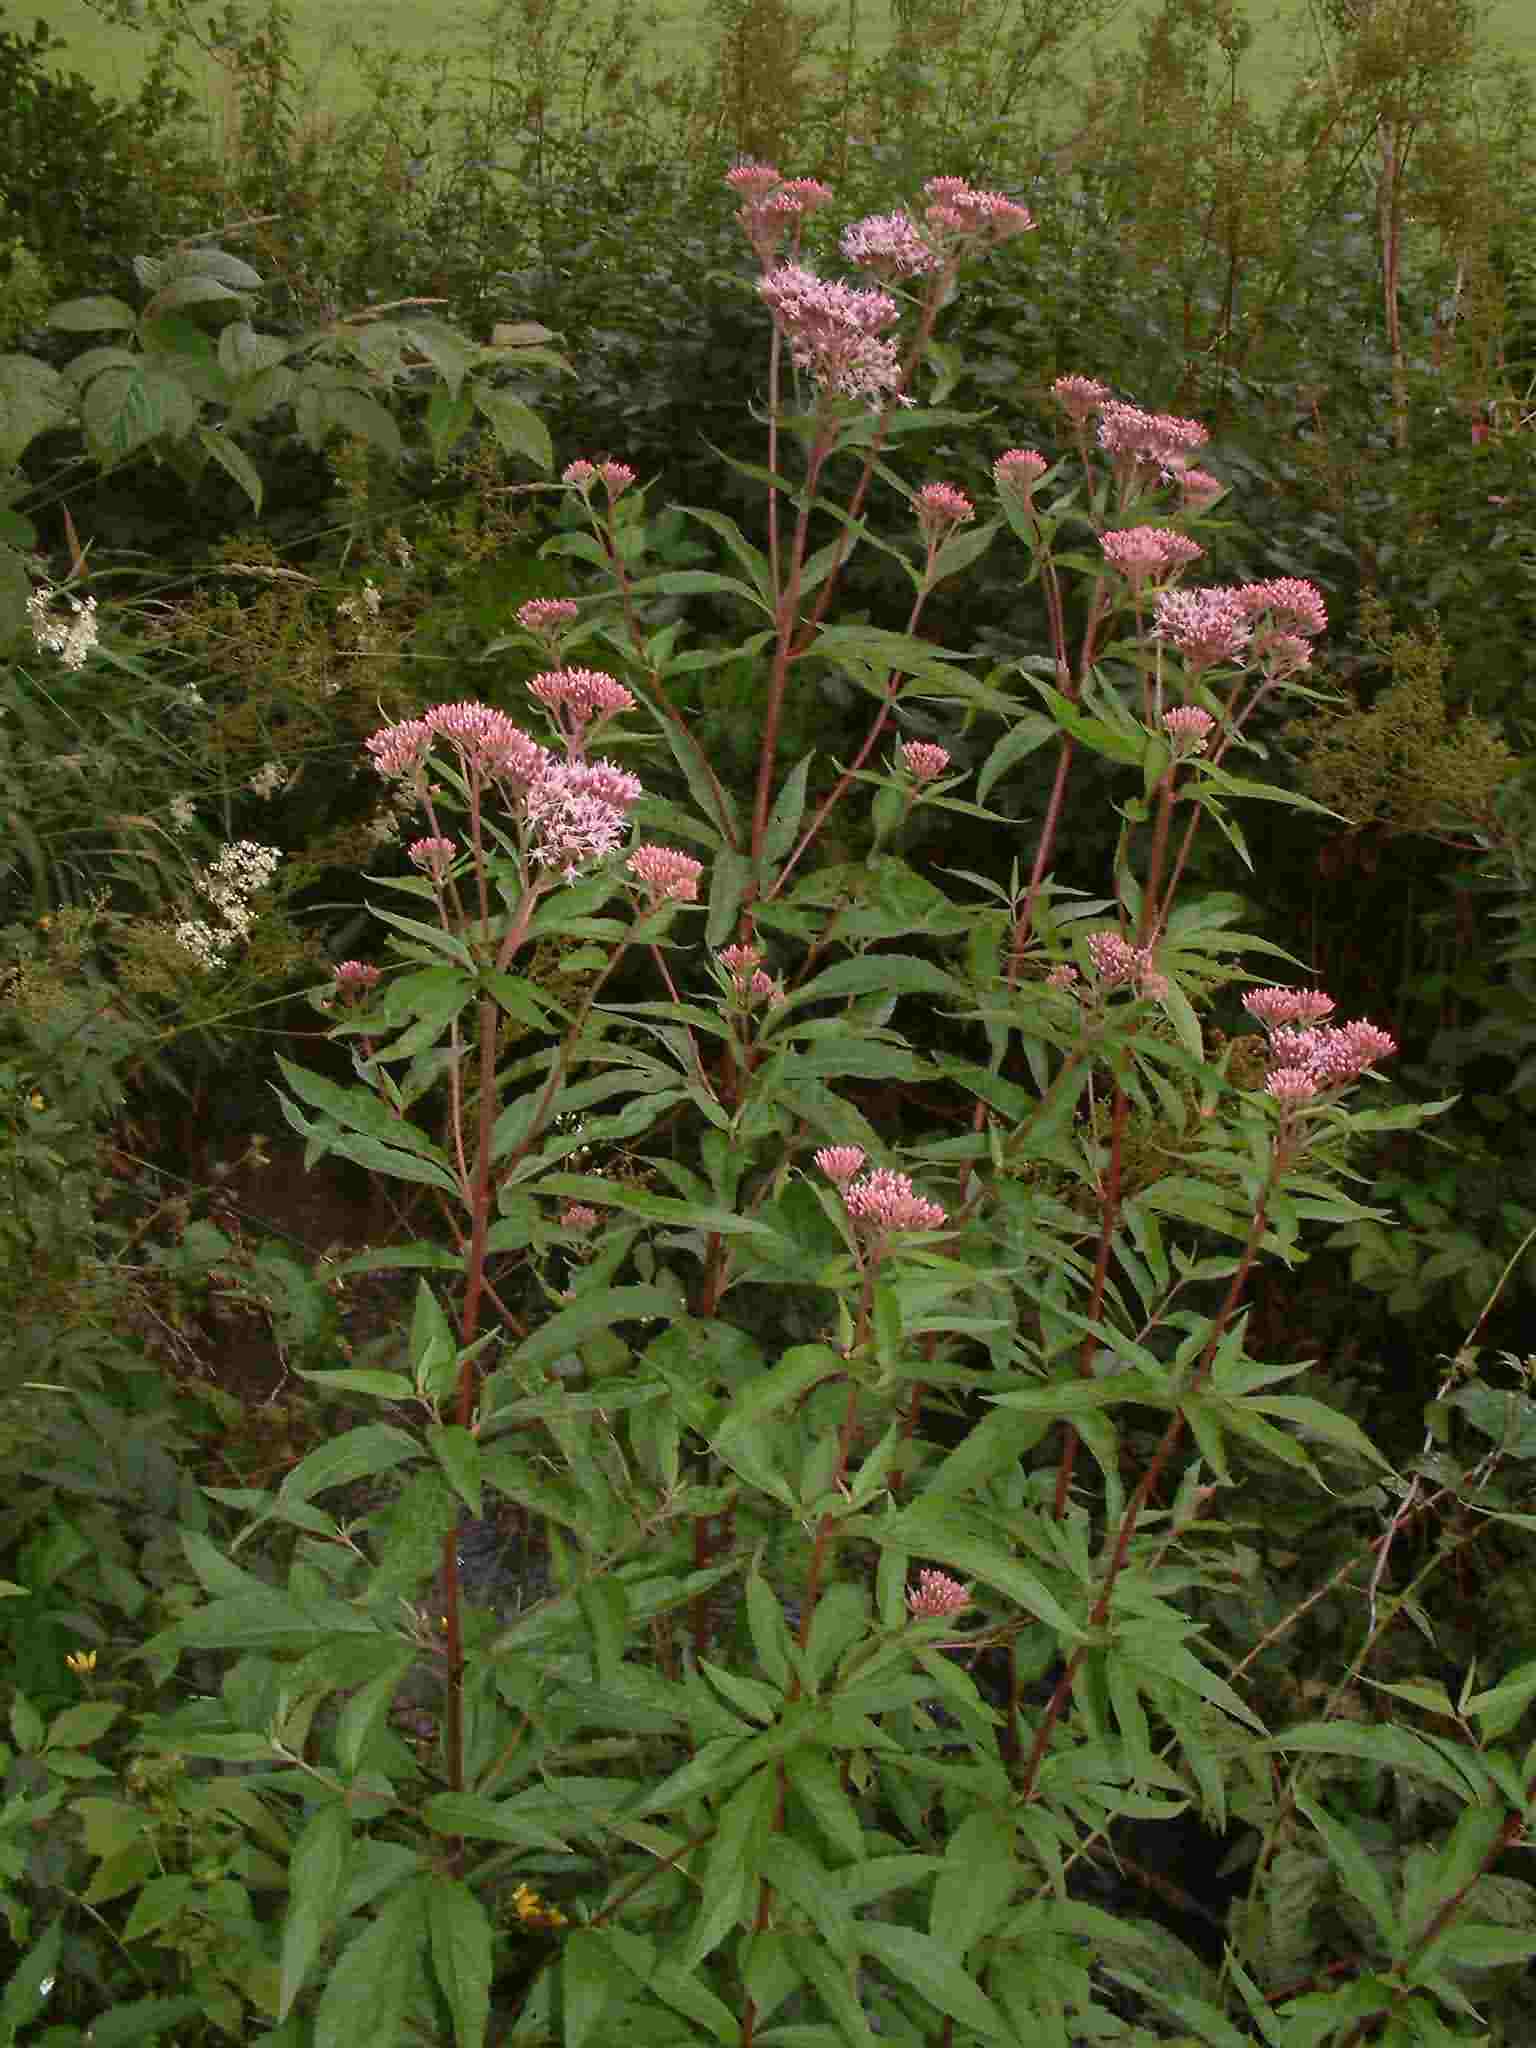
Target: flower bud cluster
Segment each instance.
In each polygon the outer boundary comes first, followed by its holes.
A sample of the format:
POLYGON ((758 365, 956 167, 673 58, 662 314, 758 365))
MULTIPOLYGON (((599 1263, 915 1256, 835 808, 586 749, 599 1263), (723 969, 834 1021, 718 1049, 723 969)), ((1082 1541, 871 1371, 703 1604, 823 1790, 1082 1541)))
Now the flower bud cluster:
POLYGON ((1286 1106, 1295 1107, 1349 1085, 1377 1062, 1399 1050, 1391 1035, 1363 1019, 1340 1026, 1326 1022, 1335 1007, 1333 999, 1321 991, 1266 987, 1250 991, 1244 998, 1244 1008, 1266 1029, 1268 1069, 1266 1092, 1286 1106))

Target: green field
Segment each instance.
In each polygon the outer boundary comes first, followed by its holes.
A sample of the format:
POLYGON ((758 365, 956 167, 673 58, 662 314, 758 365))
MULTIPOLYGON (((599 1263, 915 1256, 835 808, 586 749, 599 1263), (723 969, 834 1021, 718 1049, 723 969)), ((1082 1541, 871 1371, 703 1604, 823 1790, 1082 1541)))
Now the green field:
MULTIPOLYGON (((359 103, 360 87, 350 48, 353 43, 425 53, 456 41, 468 50, 476 42, 473 21, 479 10, 456 0, 415 0, 408 7, 380 0, 294 0, 306 87, 306 111, 344 113, 359 103)), ((55 31, 67 39, 66 63, 109 92, 131 90, 139 75, 146 43, 132 31, 103 25, 86 0, 54 0, 47 18, 55 31)), ((1304 0, 1249 0, 1257 32, 1242 84, 1260 107, 1275 104, 1316 46, 1304 0)), ((651 54, 658 70, 700 60, 713 40, 712 22, 702 0, 659 0, 658 10, 670 23, 651 54)), ((1488 12, 1490 48, 1518 61, 1536 79, 1536 0, 1493 0, 1488 12)), ((1093 54, 1131 46, 1146 0, 1125 0, 1111 26, 1075 45, 1075 62, 1086 76, 1093 54)), ((876 55, 889 38, 888 0, 856 0, 861 47, 876 55)), ((192 81, 212 113, 223 101, 214 67, 198 59, 206 74, 192 81)), ((10 7, 3 9, 13 22, 30 22, 34 9, 10 7)))

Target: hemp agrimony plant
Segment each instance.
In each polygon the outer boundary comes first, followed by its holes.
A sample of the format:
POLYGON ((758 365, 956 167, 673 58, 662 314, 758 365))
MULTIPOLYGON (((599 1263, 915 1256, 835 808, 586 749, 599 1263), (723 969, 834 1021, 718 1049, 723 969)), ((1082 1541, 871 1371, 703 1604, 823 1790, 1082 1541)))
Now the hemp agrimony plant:
MULTIPOLYGON (((762 536, 704 509, 729 571, 654 569, 642 486, 623 462, 576 460, 563 473, 586 522, 545 549, 572 562, 572 597, 525 604, 517 634, 546 658, 523 708, 435 703, 368 741, 373 766, 421 815, 380 962, 344 961, 321 997, 356 1074, 348 1087, 288 1064, 286 1113, 310 1145, 432 1192, 442 1232, 358 1261, 420 1273, 413 1321, 371 1361, 305 1377, 382 1413, 311 1453, 278 1487, 217 1497, 296 1536, 286 1584, 203 1543, 192 1558, 210 1598, 145 1646, 150 1662, 238 1651, 229 1679, 154 1736, 266 1768, 253 1784, 290 1843, 274 2040, 592 2041, 619 2024, 642 2043, 1135 2041, 1412 2042, 1486 2039, 1459 1970, 1530 1954, 1536 1933, 1476 1925, 1476 1886, 1521 1831, 1536 1761, 1500 1747, 1533 1683, 1463 1696, 1453 1740, 1333 1718, 1267 1727, 1254 1666, 1304 1608, 1254 1638, 1215 1597, 1254 1580, 1255 1556, 1211 1509, 1256 1464, 1324 1488, 1387 1463, 1354 1422, 1245 1351, 1245 1300, 1260 1261, 1299 1258, 1304 1226, 1372 1216, 1342 1190, 1354 1137, 1429 1114, 1367 1106, 1390 1036, 1304 983, 1254 985, 1234 898, 1190 891, 1190 852, 1207 826, 1245 855, 1241 801, 1306 802, 1241 773, 1262 706, 1305 696, 1326 607, 1309 581, 1192 586, 1216 479, 1194 466, 1204 427, 1140 409, 1085 375, 1058 380, 1062 449, 999 455, 990 514, 948 481, 908 485, 886 459, 909 433, 955 419, 920 404, 936 324, 970 266, 1031 230, 1025 208, 950 177, 841 237, 860 285, 823 277, 800 239, 826 188, 752 163, 730 173, 770 323, 762 536), (1083 1896, 1080 1874, 1106 1840, 1193 1809, 1252 1849, 1251 1897, 1220 1962, 1083 1896), (930 594, 1002 539, 1041 594, 1046 651, 989 672, 920 636, 930 594), (1446 1808, 1442 1839, 1389 1873, 1327 1799, 1328 1773, 1365 1757, 1417 1778, 1446 1808), (748 656, 764 674, 757 770, 749 790, 726 787, 675 705, 676 680, 748 656), (1092 899, 1054 879, 1068 785, 1084 752, 1124 770, 1115 866, 1092 899), (784 704, 830 670, 869 699, 867 730, 847 765, 779 760, 784 704), (866 546, 905 560, 914 592, 903 630, 828 622, 845 565, 866 546), (651 600, 699 594, 741 603, 761 621, 740 647, 689 646, 680 620, 651 631, 651 600), (901 853, 914 812, 947 811, 982 852, 974 873, 921 874, 901 853), (1047 744, 1058 766, 1032 845, 986 804, 1000 780, 1047 744), (1302 1848, 1308 1913, 1336 1897, 1365 1903, 1346 1947, 1276 1938, 1302 1848), (469 1597, 468 1536, 494 1524, 517 1562, 497 1594, 469 1597), (1242 985, 1243 1037, 1217 1039, 1211 1011, 1242 985), (840 862, 823 851, 834 813, 868 851, 840 862)), ((1374 1571, 1355 1672, 1392 1618, 1376 1596, 1402 1530, 1443 1486, 1362 1535, 1374 1571)))

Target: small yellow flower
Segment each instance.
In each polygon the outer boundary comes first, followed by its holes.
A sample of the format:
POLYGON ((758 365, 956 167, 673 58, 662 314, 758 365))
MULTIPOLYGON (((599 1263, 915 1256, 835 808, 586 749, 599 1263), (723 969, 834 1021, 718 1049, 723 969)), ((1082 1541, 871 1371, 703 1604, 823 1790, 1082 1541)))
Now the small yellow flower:
POLYGON ((534 1889, 524 1882, 519 1882, 512 1895, 512 1904, 520 1920, 527 1926, 548 1929, 555 1929, 568 1925, 568 1919, 560 1910, 542 1899, 534 1889))
POLYGON ((53 922, 52 914, 45 914, 37 920, 39 929, 46 931, 50 929, 53 922))
POLYGON ((66 1666, 77 1676, 82 1677, 94 1672, 97 1664, 97 1652, 93 1650, 69 1653, 65 1657, 66 1666))
POLYGON ((35 1111, 42 1112, 46 1107, 46 1101, 40 1092, 34 1091, 29 1098, 29 1106, 35 1111))

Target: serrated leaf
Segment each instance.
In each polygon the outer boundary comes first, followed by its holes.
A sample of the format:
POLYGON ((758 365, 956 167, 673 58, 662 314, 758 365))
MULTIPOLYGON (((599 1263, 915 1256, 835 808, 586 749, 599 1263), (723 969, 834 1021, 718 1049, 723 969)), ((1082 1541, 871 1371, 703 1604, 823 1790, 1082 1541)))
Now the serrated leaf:
POLYGON ((336 1960, 315 2014, 313 2048, 374 2048, 402 2037, 408 1992, 425 1933, 420 1893, 414 1886, 391 1899, 380 1914, 336 1960))
POLYGON ((433 1971, 453 2018, 456 2048, 483 2048, 489 2019, 493 1934, 486 1910, 463 1882, 436 1877, 428 1893, 428 1925, 433 1971))
POLYGON ((910 1928, 862 1921, 858 1928, 859 1948, 897 1980, 917 1991, 940 2014, 959 2021, 987 2038, 1011 2045, 1016 2039, 1008 2022, 952 1955, 930 1936, 910 1928))
POLYGON ((72 392, 67 381, 48 365, 32 357, 18 354, 0 354, 0 462, 8 466, 16 463, 34 439, 42 433, 65 424, 71 418, 72 392))
POLYGON ((541 471, 548 473, 553 467, 553 448, 547 427, 531 408, 508 393, 477 382, 471 386, 475 406, 490 425, 499 445, 505 453, 523 456, 541 471))
POLYGON ((261 513, 264 488, 260 473, 244 450, 225 433, 200 425, 197 430, 198 441, 206 451, 246 493, 257 516, 261 513))
POLYGON ((385 1424, 367 1424, 312 1450, 285 1478, 279 1490, 278 1500, 308 1502, 319 1492, 363 1478, 381 1476, 417 1453, 416 1440, 404 1431, 385 1424))
POLYGON ((283 1927, 278 2018, 285 2021, 314 1965, 337 1909, 352 1836, 352 1824, 344 1801, 334 1798, 315 1811, 295 1844, 289 1864, 289 1900, 283 1927))
POLYGON ((997 1814, 977 1811, 965 1819, 947 1844, 944 1866, 935 1885, 930 1908, 929 1933, 940 1947, 962 1963, 978 1940, 998 1923, 1009 1905, 1017 1874, 1013 1829, 997 1814))

